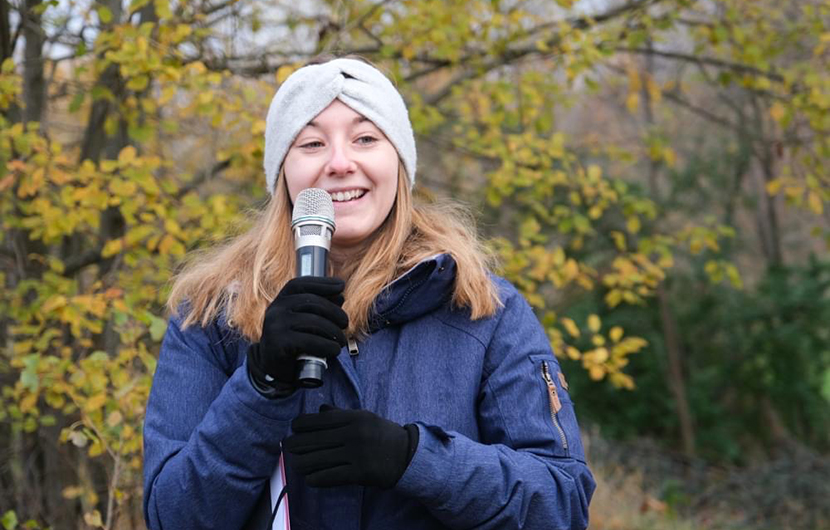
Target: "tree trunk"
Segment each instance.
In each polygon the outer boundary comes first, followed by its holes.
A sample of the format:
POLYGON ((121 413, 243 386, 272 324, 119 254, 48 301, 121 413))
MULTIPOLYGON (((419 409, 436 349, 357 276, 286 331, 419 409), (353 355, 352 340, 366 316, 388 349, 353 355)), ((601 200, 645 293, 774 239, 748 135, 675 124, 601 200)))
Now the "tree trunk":
POLYGON ((683 451, 686 456, 694 457, 696 453, 695 442, 695 430, 693 418, 688 402, 685 386, 685 380, 683 372, 683 359, 684 355, 680 341, 676 323, 664 284, 660 284, 657 289, 658 300, 668 362, 668 384, 673 396, 680 426, 680 431, 683 451))
POLYGON ((24 57, 25 61, 24 74, 23 96, 25 101, 25 108, 23 114, 23 122, 41 122, 45 105, 45 86, 43 48, 45 41, 45 34, 41 24, 41 16, 37 14, 35 8, 41 4, 42 0, 25 0, 24 23, 22 34, 25 39, 25 48, 24 57))
POLYGON ((776 267, 784 264, 781 246, 778 215, 775 197, 770 195, 767 191, 767 186, 775 177, 775 164, 771 141, 766 138, 764 115, 757 98, 753 96, 751 102, 755 120, 754 129, 758 138, 755 143, 755 155, 760 171, 758 176, 760 204, 764 206, 759 207, 758 214, 759 230, 761 234, 762 246, 767 262, 768 267, 776 267))
MULTIPOLYGON (((677 328, 677 323, 673 313, 664 282, 657 286, 657 300, 660 313, 662 329, 668 364, 668 369, 666 375, 666 382, 672 393, 680 427, 680 434, 684 455, 691 457, 695 456, 695 431, 693 417, 688 403, 683 372, 683 364, 684 354, 677 328)), ((648 180, 651 197, 656 203, 661 201, 658 181, 661 165, 660 161, 651 161, 649 165, 648 180)), ((651 96, 646 83, 642 83, 642 90, 644 118, 648 128, 652 129, 655 124, 655 119, 653 114, 651 96)), ((649 53, 646 57, 646 71, 648 75, 653 75, 654 67, 654 57, 649 53)), ((653 46, 649 40, 647 44, 649 49, 653 46)))

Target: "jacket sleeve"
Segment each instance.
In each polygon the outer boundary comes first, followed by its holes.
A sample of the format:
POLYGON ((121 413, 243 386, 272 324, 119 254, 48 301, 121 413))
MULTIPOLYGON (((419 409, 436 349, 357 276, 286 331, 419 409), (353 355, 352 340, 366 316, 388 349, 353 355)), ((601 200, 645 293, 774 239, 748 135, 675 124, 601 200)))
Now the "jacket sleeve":
POLYGON ((419 500, 443 523, 452 528, 499 529, 585 529, 588 524, 588 505, 595 487, 595 482, 586 464, 573 406, 544 331, 524 298, 511 287, 502 314, 487 348, 478 406, 480 442, 434 425, 419 424, 420 442, 413 459, 396 487, 398 491, 419 500))
POLYGON ((151 530, 213 528, 239 529, 247 519, 278 461, 279 445, 299 407, 297 393, 287 399, 270 401, 258 394, 248 381, 245 363, 236 368, 236 351, 226 352, 228 338, 220 334, 218 324, 203 328, 196 324, 182 331, 179 317, 170 320, 162 346, 147 407, 144 429, 144 511, 147 524, 151 530))

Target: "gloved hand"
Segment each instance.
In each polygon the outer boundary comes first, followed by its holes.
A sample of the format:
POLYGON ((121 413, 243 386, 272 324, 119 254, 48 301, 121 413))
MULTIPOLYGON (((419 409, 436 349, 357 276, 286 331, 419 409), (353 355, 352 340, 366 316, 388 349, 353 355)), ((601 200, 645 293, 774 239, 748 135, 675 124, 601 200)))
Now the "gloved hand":
POLYGON ((418 427, 413 424, 402 426, 365 410, 345 410, 322 405, 319 413, 301 415, 292 421, 293 435, 284 440, 282 448, 296 456, 291 462, 294 468, 306 477, 308 486, 323 487, 350 485, 374 486, 386 489, 393 487, 403 474, 415 453, 419 439, 418 427))
POLYGON ((248 370, 253 386, 264 395, 272 397, 276 388, 279 396, 283 397, 296 390, 297 355, 307 354, 327 359, 335 358, 347 342, 343 331, 348 325, 348 315, 342 310, 344 282, 337 278, 304 276, 292 279, 287 283, 265 311, 262 334, 259 342, 252 345, 248 352, 248 370), (269 383, 266 374, 275 380, 269 383))

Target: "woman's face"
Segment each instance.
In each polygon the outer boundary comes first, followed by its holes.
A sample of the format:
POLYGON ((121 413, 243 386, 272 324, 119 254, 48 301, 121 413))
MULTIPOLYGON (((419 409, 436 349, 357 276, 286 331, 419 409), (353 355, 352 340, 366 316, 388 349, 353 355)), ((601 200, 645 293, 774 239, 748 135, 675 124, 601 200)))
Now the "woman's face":
POLYGON ((302 190, 312 187, 323 189, 331 195, 334 206, 336 227, 332 243, 334 247, 342 250, 357 245, 379 228, 391 210, 397 191, 399 158, 396 149, 373 123, 340 101, 336 99, 300 132, 286 155, 284 169, 289 195, 293 203, 302 190))

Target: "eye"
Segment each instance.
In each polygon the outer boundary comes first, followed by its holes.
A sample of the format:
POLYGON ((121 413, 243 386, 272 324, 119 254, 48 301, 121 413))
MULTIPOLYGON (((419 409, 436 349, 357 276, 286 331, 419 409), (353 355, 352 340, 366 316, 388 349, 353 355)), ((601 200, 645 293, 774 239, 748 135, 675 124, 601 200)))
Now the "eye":
POLYGON ((312 140, 304 143, 299 144, 299 147, 302 148, 309 149, 318 148, 323 146, 322 142, 316 140, 312 140))
POLYGON ((361 135, 357 140, 358 143, 362 145, 370 145, 378 141, 378 139, 373 136, 369 135, 361 135))

